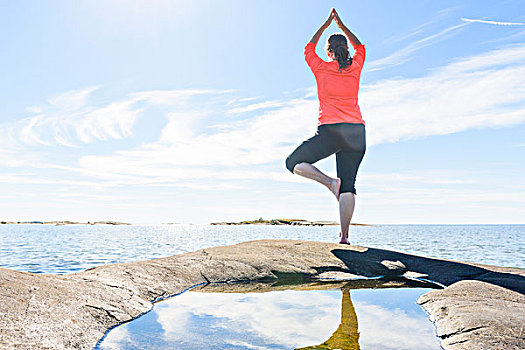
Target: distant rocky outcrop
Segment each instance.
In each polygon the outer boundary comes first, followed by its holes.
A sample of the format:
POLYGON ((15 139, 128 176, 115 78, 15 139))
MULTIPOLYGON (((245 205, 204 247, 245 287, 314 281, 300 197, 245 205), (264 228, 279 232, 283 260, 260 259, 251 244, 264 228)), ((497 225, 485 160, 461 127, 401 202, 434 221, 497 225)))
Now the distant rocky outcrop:
POLYGON ((66 275, 37 274, 0 268, 0 349, 92 349, 108 330, 120 324, 131 320, 150 310, 153 302, 175 295, 196 286, 214 282, 273 281, 283 284, 296 284, 316 280, 354 278, 358 276, 406 281, 416 280, 446 287, 425 294, 417 301, 429 312, 431 320, 435 323, 442 347, 447 350, 469 349, 525 349, 523 327, 525 320, 525 270, 429 258, 379 249, 330 243, 293 240, 257 240, 230 246, 208 248, 189 253, 151 260, 105 265, 66 275))
POLYGON ((129 223, 120 222, 114 221, 110 221, 80 222, 63 220, 61 221, 16 221, 18 222, 10 221, 0 221, 0 224, 40 224, 61 225, 132 225, 129 223))
MULTIPOLYGON (((310 221, 302 219, 273 219, 267 220, 260 218, 256 220, 248 220, 237 222, 219 222, 211 223, 211 225, 281 225, 304 226, 337 226, 340 224, 335 221, 310 221)), ((373 225, 361 224, 351 224, 357 226, 371 226, 373 225)))

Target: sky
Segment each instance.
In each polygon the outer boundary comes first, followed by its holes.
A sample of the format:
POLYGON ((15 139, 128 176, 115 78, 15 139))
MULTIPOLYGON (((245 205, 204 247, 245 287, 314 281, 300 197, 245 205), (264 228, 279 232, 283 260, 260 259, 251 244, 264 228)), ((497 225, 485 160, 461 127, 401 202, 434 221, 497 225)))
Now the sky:
MULTIPOLYGON (((163 0, 63 1, 53 0, 44 2, 4 0, 0 2, 0 221, 59 220, 90 221, 113 220, 135 223, 204 223, 263 218, 301 218, 313 220, 338 220, 337 202, 325 187, 287 172, 283 161, 299 144, 316 132, 318 105, 314 78, 304 60, 304 47, 335 6, 344 22, 366 46, 367 56, 361 78, 359 103, 366 125, 367 149, 358 174, 356 204, 353 222, 376 224, 480 224, 525 223, 525 2, 519 1, 240 1, 171 1, 163 0)), ((321 58, 328 60, 323 49, 327 36, 340 30, 333 23, 322 36, 316 49, 321 58)), ((334 155, 315 164, 328 174, 335 177, 334 155)))

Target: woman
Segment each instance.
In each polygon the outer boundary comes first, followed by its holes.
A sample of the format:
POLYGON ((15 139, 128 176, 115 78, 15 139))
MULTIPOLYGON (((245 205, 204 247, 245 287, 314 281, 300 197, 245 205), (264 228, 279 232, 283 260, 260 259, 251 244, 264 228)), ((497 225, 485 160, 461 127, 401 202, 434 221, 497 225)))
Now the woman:
POLYGON ((339 202, 339 207, 341 231, 339 244, 351 244, 348 240, 348 232, 355 205, 355 178, 366 149, 365 136, 365 125, 358 104, 358 94, 360 77, 365 58, 365 47, 351 31, 344 25, 336 11, 332 9, 329 17, 313 36, 305 48, 305 58, 316 79, 319 102, 319 119, 317 133, 312 137, 301 144, 286 160, 286 167, 293 173, 316 181, 326 186, 335 196, 339 202), (339 34, 332 34, 327 41, 326 52, 331 61, 327 62, 322 60, 315 52, 316 45, 323 32, 330 24, 333 19, 345 35, 339 34), (337 178, 331 178, 311 164, 336 153, 337 171, 337 178), (349 57, 347 37, 355 50, 354 56, 349 57))

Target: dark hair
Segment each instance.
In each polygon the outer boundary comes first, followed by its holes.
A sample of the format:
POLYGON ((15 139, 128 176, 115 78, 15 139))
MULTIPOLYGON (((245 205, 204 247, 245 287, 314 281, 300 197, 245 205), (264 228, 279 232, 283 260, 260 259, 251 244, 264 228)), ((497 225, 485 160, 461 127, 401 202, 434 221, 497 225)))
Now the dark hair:
POLYGON ((345 36, 341 34, 332 34, 328 39, 327 46, 327 50, 333 53, 335 58, 339 64, 339 70, 345 69, 352 64, 352 59, 349 54, 347 40, 345 36))

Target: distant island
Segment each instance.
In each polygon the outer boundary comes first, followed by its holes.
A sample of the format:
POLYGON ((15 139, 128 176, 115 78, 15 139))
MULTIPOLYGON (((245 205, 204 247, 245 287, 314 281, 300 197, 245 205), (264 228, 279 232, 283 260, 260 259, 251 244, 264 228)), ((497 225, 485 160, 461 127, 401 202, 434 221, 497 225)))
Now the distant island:
POLYGON ((0 221, 0 224, 40 224, 63 225, 131 225, 130 223, 126 223, 113 221, 111 221, 79 222, 69 221, 16 221, 0 221))
MULTIPOLYGON (((210 225, 281 225, 304 226, 338 226, 340 222, 332 221, 311 221, 303 219, 287 219, 283 218, 266 220, 266 219, 261 218, 254 220, 246 220, 238 222, 218 222, 210 223, 210 225)), ((62 221, 0 221, 0 224, 13 224, 52 225, 132 225, 134 224, 114 221, 106 221, 80 222, 64 220, 62 221)), ((374 225, 368 224, 352 223, 353 226, 376 226, 374 225)), ((165 223, 162 225, 176 225, 180 223, 165 223)))
MULTIPOLYGON (((283 225, 306 226, 338 226, 340 222, 330 221, 310 221, 302 219, 273 219, 267 220, 260 218, 256 220, 248 220, 237 222, 219 222, 211 223, 211 225, 283 225)), ((353 223, 350 225, 359 226, 372 226, 374 225, 353 223)))

